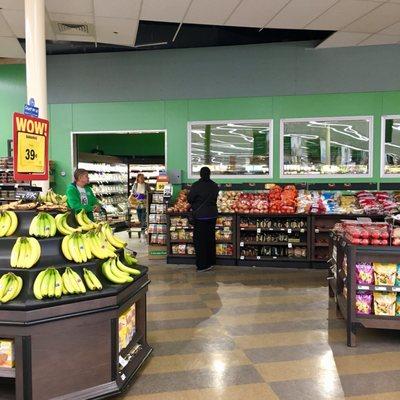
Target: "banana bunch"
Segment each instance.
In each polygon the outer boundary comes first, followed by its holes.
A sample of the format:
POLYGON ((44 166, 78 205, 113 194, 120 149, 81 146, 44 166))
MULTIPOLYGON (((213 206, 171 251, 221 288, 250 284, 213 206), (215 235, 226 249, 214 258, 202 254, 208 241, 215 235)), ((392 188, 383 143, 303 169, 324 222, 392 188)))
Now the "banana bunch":
POLYGON ((62 276, 62 280, 63 284, 62 290, 63 294, 82 294, 86 293, 86 289, 84 284, 79 274, 69 267, 68 266, 62 276))
POLYGON ((67 220, 69 213, 60 213, 56 215, 55 220, 56 226, 59 232, 64 235, 68 235, 73 233, 75 232, 79 232, 83 229, 79 228, 74 228, 68 225, 67 220))
POLYGON ((76 220, 81 227, 84 231, 88 231, 97 227, 99 225, 90 220, 90 219, 87 215, 85 211, 85 210, 82 209, 80 212, 75 215, 76 220))
POLYGON ((0 303, 6 303, 14 299, 19 295, 23 286, 23 282, 22 277, 15 275, 12 271, 1 276, 0 281, 0 303))
POLYGON ((52 298, 60 298, 62 294, 63 287, 63 283, 62 278, 58 270, 52 267, 49 267, 38 274, 34 282, 33 287, 33 292, 36 299, 40 300, 45 297, 52 298))
POLYGON ((65 236, 62 241, 61 247, 63 255, 69 260, 77 263, 81 263, 86 262, 93 257, 91 250, 91 245, 89 241, 86 236, 78 232, 73 233, 65 236))
POLYGON ((39 212, 32 220, 29 229, 29 235, 37 237, 51 237, 55 236, 57 231, 55 219, 53 216, 45 212, 39 212))
POLYGON ((107 223, 101 223, 100 226, 100 230, 101 232, 104 236, 107 241, 114 247, 118 249, 120 249, 124 248, 127 244, 127 243, 121 240, 113 234, 113 232, 109 224, 107 223))
POLYGON ((40 200, 45 203, 51 204, 62 205, 66 204, 67 200, 67 199, 66 195, 61 195, 57 194, 51 189, 50 189, 43 195, 41 195, 40 200))
POLYGON ((107 279, 113 283, 118 284, 123 284, 132 282, 135 279, 129 275, 140 275, 141 271, 125 266, 119 259, 119 257, 113 257, 115 258, 110 258, 102 264, 102 270, 103 274, 107 279))
POLYGON ((137 259, 129 252, 125 249, 124 250, 123 254, 124 262, 129 266, 136 265, 137 263, 137 259))
POLYGON ((37 239, 30 237, 19 237, 16 241, 13 247, 11 252, 10 263, 11 267, 18 268, 30 268, 34 266, 38 261, 40 257, 41 253, 41 247, 37 239))
POLYGON ((91 270, 84 268, 83 267, 84 279, 85 283, 89 290, 93 291, 98 290, 102 290, 103 287, 100 281, 97 277, 91 270))
POLYGON ((104 259, 112 257, 115 257, 115 249, 106 239, 103 233, 97 229, 89 231, 84 235, 86 239, 89 244, 91 252, 93 256, 100 259, 104 259))
POLYGON ((0 213, 0 237, 9 236, 14 235, 12 234, 16 231, 18 224, 18 220, 17 216, 15 212, 10 210, 5 210, 0 213))

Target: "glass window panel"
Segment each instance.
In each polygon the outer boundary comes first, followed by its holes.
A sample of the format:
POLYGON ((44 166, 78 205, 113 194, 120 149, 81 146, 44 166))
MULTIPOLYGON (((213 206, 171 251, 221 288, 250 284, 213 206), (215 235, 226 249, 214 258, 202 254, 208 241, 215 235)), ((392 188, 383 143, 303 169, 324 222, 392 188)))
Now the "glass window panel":
POLYGON ((259 121, 255 122, 239 121, 224 121, 226 122, 194 123, 189 124, 189 133, 191 140, 190 159, 191 157, 191 175, 197 177, 201 167, 208 166, 211 170, 214 176, 219 175, 227 176, 232 175, 259 175, 268 176, 270 172, 270 121, 259 121))
POLYGON ((355 119, 347 119, 329 119, 323 120, 319 119, 301 120, 292 120, 283 122, 283 160, 283 175, 322 175, 326 176, 347 174, 370 175, 370 120, 365 118, 355 119))
POLYGON ((384 153, 384 173, 389 175, 394 174, 400 174, 400 117, 395 119, 384 118, 384 153))

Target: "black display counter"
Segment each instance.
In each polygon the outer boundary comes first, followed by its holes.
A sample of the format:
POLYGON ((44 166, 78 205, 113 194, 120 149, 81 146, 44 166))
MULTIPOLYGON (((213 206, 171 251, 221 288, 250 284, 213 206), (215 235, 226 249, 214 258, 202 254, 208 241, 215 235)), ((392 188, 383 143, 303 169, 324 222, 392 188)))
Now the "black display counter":
MULTIPOLYGON (((0 274, 12 271, 23 278, 24 285, 20 294, 14 301, 0 305, 0 339, 9 339, 14 340, 15 368, 0 368, 0 399, 2 395, 2 379, 15 381, 15 400, 80 399, 92 399, 105 398, 122 392, 151 353, 152 349, 147 342, 146 297, 149 283, 148 270, 145 266, 136 266, 141 272, 132 283, 120 285, 113 284, 104 277, 100 270, 102 261, 97 259, 81 264, 75 264, 66 260, 61 253, 61 236, 39 240, 42 255, 37 265, 30 269, 16 269, 9 266, 11 248, 17 237, 0 238, 0 274), (60 270, 69 266, 81 275, 83 268, 91 269, 101 281, 104 290, 98 291, 88 291, 84 294, 65 295, 58 299, 49 299, 37 300, 33 295, 33 282, 40 271, 50 266, 60 270), (119 325, 121 315, 134 306, 134 333, 129 342, 121 346, 119 325)), ((17 212, 20 223, 16 234, 26 236, 30 221, 36 212, 17 212)))

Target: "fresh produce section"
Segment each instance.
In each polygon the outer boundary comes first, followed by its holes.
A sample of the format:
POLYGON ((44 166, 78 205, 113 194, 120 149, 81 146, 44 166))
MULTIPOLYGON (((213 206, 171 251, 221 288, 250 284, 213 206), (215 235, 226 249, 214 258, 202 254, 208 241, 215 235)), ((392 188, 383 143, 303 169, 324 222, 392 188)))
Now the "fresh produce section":
POLYGON ((146 293, 149 282, 146 268, 138 265, 133 253, 126 248, 126 243, 117 238, 108 223, 94 223, 84 214, 45 212, 36 209, 19 211, 2 210, 0 229, 4 233, 0 240, 0 318, 4 328, 0 327, 0 337, 10 338, 12 358, 7 353, 7 362, 3 363, 10 371, 0 368, 0 376, 7 377, 15 380, 17 398, 32 398, 23 396, 28 387, 35 391, 35 399, 71 395, 77 397, 82 387, 94 398, 105 379, 97 380, 104 369, 117 371, 115 375, 107 377, 111 391, 102 389, 104 394, 113 393, 123 388, 152 351, 146 340, 146 293), (135 325, 136 331, 128 330, 125 336, 125 348, 120 348, 118 326, 119 308, 126 309, 130 307, 137 310, 135 325), (47 362, 48 357, 38 357, 37 347, 43 349, 57 349, 58 356, 68 361, 68 367, 61 364, 56 368, 47 362), (32 377, 32 371, 38 368, 45 372, 41 381, 21 379, 26 376, 32 377), (59 384, 72 367, 77 376, 67 384, 59 384), (105 342, 112 346, 112 351, 103 351, 105 342), (88 364, 91 369, 91 377, 86 374, 88 364), (69 349, 76 349, 79 358, 69 349))
POLYGON ((400 265, 398 261, 400 257, 399 249, 395 246, 381 245, 382 241, 388 242, 387 236, 392 228, 386 223, 371 223, 348 221, 344 221, 336 227, 335 231, 331 233, 331 275, 329 279, 330 293, 335 299, 338 310, 346 320, 347 330, 347 346, 356 346, 356 331, 361 327, 367 328, 390 329, 400 329, 400 265), (364 240, 370 242, 364 244, 364 240))

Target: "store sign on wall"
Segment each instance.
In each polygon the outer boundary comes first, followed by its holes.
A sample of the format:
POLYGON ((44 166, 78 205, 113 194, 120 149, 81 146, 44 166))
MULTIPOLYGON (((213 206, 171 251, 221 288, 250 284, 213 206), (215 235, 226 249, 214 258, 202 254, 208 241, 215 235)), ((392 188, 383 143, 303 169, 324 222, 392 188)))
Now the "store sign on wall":
POLYGON ((48 120, 34 117, 18 113, 14 113, 13 118, 13 132, 14 154, 13 163, 14 161, 14 178, 16 181, 37 180, 48 180, 48 151, 49 129, 49 124, 48 120))

